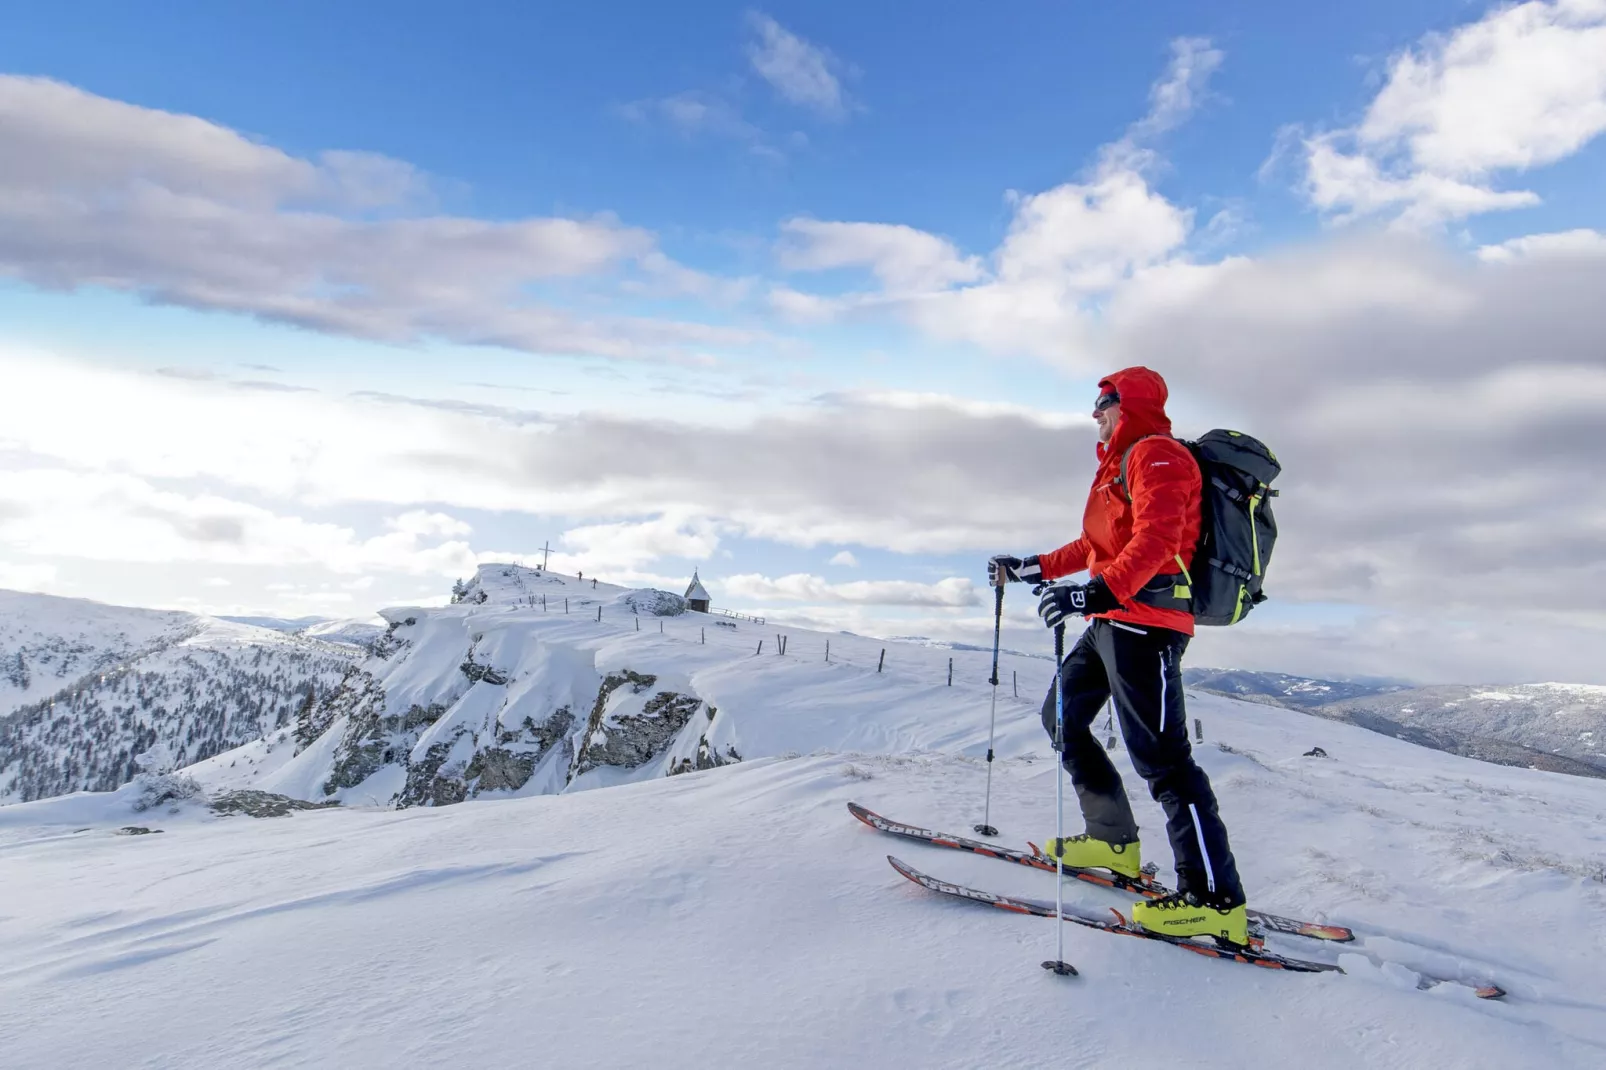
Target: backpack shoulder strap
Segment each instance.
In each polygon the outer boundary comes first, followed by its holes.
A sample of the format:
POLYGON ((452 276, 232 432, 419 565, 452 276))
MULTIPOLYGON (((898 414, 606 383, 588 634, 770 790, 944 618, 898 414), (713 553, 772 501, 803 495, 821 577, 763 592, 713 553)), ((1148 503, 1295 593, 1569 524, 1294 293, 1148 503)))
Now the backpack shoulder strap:
POLYGON ((1130 505, 1132 500, 1128 478, 1128 464, 1131 455, 1138 445, 1151 439, 1160 438, 1171 438, 1172 436, 1157 434, 1153 434, 1140 437, 1123 452, 1119 475, 1115 482, 1130 505))

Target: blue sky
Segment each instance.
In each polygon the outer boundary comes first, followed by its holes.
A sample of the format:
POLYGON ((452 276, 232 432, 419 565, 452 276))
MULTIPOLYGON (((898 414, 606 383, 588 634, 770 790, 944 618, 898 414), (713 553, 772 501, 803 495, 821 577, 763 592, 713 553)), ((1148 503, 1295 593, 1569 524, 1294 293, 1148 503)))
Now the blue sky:
MULTIPOLYGON (((443 589, 485 554, 524 553, 551 538, 575 563, 632 581, 672 583, 695 566, 719 598, 804 622, 970 640, 988 629, 976 562, 995 549, 1040 549, 1071 539, 1091 468, 1091 427, 1083 414, 1099 374, 1146 361, 1170 376, 1179 431, 1231 422, 1306 462, 1290 474, 1288 563, 1260 635, 1211 637, 1206 649, 1224 659, 1298 671, 1459 675, 1492 662, 1463 636, 1465 654, 1433 637, 1437 614, 1467 608, 1436 587, 1427 547, 1449 543, 1501 582, 1567 587, 1563 573, 1512 578, 1490 546, 1511 520, 1487 470, 1451 454, 1441 465, 1417 474, 1449 504, 1407 529, 1369 500, 1402 452, 1436 466, 1413 442, 1388 437, 1442 419, 1379 420, 1358 455, 1335 405, 1374 361, 1400 402, 1464 396, 1458 435, 1505 423, 1503 374, 1593 375, 1600 368, 1587 293, 1606 228, 1606 12, 1599 1, 1009 5, 43 4, 13 13, 0 43, 0 354, 40 396, 0 439, 0 583, 144 604, 224 611, 358 614, 443 589), (141 412, 84 400, 100 392, 144 398, 141 412), (1541 292, 1491 327, 1499 296, 1541 292)), ((1558 674, 1539 652, 1519 651, 1495 675, 1558 674)))

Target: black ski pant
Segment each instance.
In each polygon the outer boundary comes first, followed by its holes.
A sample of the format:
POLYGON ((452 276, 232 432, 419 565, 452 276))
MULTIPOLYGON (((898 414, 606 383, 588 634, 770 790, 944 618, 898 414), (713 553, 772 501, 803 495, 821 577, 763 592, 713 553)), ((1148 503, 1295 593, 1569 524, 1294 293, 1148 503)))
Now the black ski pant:
MULTIPOLYGON (((1111 697, 1134 768, 1148 783, 1152 797, 1163 806, 1181 891, 1235 904, 1245 901, 1242 886, 1209 779, 1193 760, 1188 737, 1180 661, 1189 637, 1170 629, 1132 625, 1094 618, 1061 665, 1064 714, 1063 764, 1075 788, 1089 835, 1115 844, 1138 841, 1138 828, 1122 782, 1103 746, 1095 739, 1090 726, 1111 697)), ((1056 726, 1056 696, 1052 686, 1042 708, 1042 720, 1053 740, 1056 726)))

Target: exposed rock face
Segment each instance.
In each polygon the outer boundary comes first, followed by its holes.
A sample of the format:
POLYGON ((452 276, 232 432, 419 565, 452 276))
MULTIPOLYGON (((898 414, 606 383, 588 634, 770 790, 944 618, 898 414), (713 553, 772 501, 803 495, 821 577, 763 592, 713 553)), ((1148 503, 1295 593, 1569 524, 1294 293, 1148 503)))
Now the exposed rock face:
POLYGON ((436 743, 428 748, 424 758, 410 765, 405 787, 396 801, 400 807, 424 805, 441 806, 464 801, 468 796, 468 786, 462 775, 461 765, 455 768, 445 765, 456 743, 455 737, 451 742, 436 743))
POLYGON ((338 806, 339 802, 335 800, 315 803, 291 798, 284 795, 252 789, 244 789, 224 792, 210 801, 210 808, 219 815, 240 814, 259 818, 285 816, 296 810, 314 810, 338 806))
POLYGON ((632 768, 653 759, 675 737, 702 705, 700 697, 661 690, 644 704, 640 713, 604 713, 614 692, 628 683, 633 693, 642 693, 656 685, 656 677, 623 670, 604 679, 590 718, 572 775, 579 775, 604 764, 632 768))
POLYGON ((399 807, 448 805, 492 791, 517 790, 524 787, 549 749, 561 743, 567 746, 567 736, 576 719, 567 707, 560 707, 539 724, 528 716, 517 730, 497 730, 494 742, 462 726, 447 740, 430 745, 423 759, 409 764, 406 785, 395 801, 399 807), (465 737, 470 737, 471 755, 466 761, 449 761, 451 755, 465 737))
POLYGON ((711 769, 741 761, 741 757, 734 747, 728 745, 722 754, 712 747, 705 736, 700 740, 696 757, 682 759, 668 770, 668 775, 672 776, 697 771, 711 769))
POLYGON ((476 662, 474 646, 471 645, 463 663, 458 667, 471 682, 483 682, 494 685, 505 685, 508 681, 508 674, 499 671, 487 664, 476 662))
POLYGON ((330 774, 323 786, 324 793, 331 795, 341 789, 356 786, 384 766, 405 758, 417 741, 421 730, 440 719, 446 707, 434 704, 427 707, 413 706, 400 715, 385 714, 385 692, 378 680, 366 671, 358 670, 348 676, 343 686, 325 703, 309 715, 310 725, 296 728, 298 741, 305 735, 315 738, 322 733, 313 731, 317 723, 328 725, 343 714, 347 719, 345 730, 335 750, 330 774))

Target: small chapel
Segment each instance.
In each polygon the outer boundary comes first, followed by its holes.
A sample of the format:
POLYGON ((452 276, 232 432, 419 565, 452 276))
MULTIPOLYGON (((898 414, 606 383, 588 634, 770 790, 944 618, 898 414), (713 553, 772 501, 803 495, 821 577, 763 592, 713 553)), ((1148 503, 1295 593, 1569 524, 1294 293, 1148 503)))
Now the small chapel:
POLYGON ((705 587, 701 584, 697 571, 694 570, 694 576, 684 595, 689 610, 707 613, 710 607, 710 596, 705 587))

